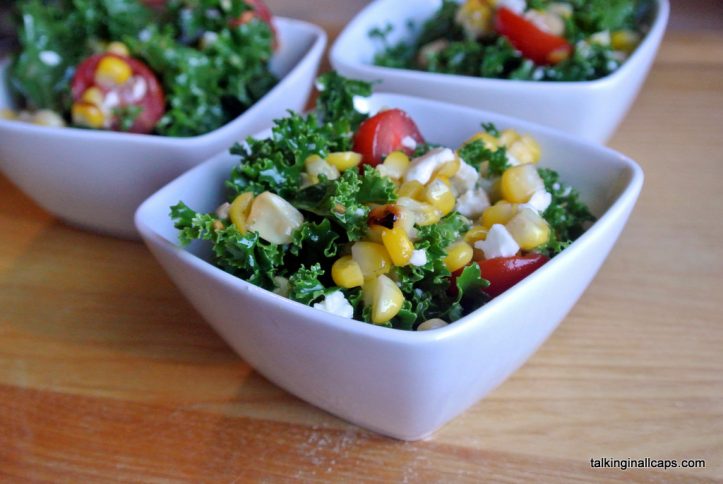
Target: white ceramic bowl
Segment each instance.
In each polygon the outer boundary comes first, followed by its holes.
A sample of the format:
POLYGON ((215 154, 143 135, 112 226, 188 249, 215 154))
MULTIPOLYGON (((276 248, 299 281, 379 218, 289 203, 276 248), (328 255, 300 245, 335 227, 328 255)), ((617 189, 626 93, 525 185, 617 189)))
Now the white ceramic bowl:
POLYGON ((383 27, 388 23, 395 27, 390 39, 398 40, 408 36, 407 21, 411 18, 419 25, 437 10, 442 0, 417 0, 413 1, 377 0, 364 9, 342 32, 331 49, 330 55, 332 66, 345 76, 371 81, 381 81, 380 90, 446 101, 470 107, 495 111, 556 128, 578 137, 594 141, 603 142, 610 138, 632 104, 648 73, 664 33, 669 14, 669 0, 657 0, 657 10, 651 30, 638 48, 619 70, 602 79, 582 82, 543 82, 490 79, 373 66, 373 58, 378 46, 367 34, 373 27, 383 27))
MULTIPOLYGON (((179 138, 65 128, 50 128, 0 119, 0 170, 44 209, 73 225, 121 237, 134 238, 138 236, 133 225, 133 214, 140 203, 157 189, 193 166, 226 149, 234 143, 270 125, 273 119, 284 116, 287 109, 300 110, 305 107, 326 43, 326 34, 317 26, 301 21, 276 17, 275 21, 280 38, 280 48, 273 57, 272 70, 280 79, 278 85, 244 113, 229 123, 207 134, 185 138, 179 138)), ((7 63, 0 70, 0 108, 10 106, 10 99, 4 82, 7 63)))
POLYGON ((178 248, 177 232, 169 218, 169 207, 182 200, 198 211, 212 211, 224 200, 223 182, 240 158, 223 153, 176 179, 142 204, 136 214, 136 224, 145 242, 190 302, 240 355, 271 381, 310 403, 361 426, 400 439, 413 440, 423 438, 478 401, 526 361, 566 315, 597 272, 623 228, 642 187, 643 173, 635 162, 611 150, 545 128, 499 115, 443 103, 390 94, 375 94, 370 100, 372 111, 388 105, 408 110, 428 140, 456 147, 478 130, 481 122, 493 121, 501 128, 513 127, 538 138, 543 152, 542 165, 558 169, 563 179, 578 188, 599 219, 582 237, 538 271, 484 307, 443 329, 416 333, 379 327, 326 313, 292 301, 252 285, 209 264, 209 248, 197 242, 188 249, 178 248))

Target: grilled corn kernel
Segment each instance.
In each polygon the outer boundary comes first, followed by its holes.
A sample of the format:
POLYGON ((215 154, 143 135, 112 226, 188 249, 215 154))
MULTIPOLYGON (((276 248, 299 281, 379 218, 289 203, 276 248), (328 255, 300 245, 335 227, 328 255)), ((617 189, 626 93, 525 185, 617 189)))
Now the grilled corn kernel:
POLYGON ((33 123, 37 125, 51 127, 64 127, 65 123, 64 119, 57 113, 51 110, 41 110, 36 113, 33 117, 33 123))
POLYGON ((246 232, 246 223, 248 216, 254 197, 252 192, 247 192, 239 195, 233 201, 228 210, 228 216, 231 220, 233 224, 240 233, 245 234, 246 232))
POLYGON ((382 242, 382 238, 381 234, 386 228, 380 225, 370 225, 367 231, 366 236, 370 241, 381 244, 382 242))
POLYGON ((399 197, 405 197, 418 200, 423 197, 424 188, 425 188, 423 184, 416 180, 412 180, 403 183, 400 187, 397 192, 399 197))
POLYGON ((108 86, 116 86, 125 84, 132 76, 132 70, 129 64, 123 60, 114 56, 104 56, 100 61, 97 66, 94 78, 97 84, 108 86))
POLYGON ((106 48, 106 51, 112 53, 123 56, 129 57, 130 53, 128 47, 124 43, 116 41, 112 41, 114 42, 110 42, 106 48))
POLYGON ((359 165, 362 160, 362 155, 354 152, 335 152, 329 154, 325 160, 340 172, 342 172, 359 165))
POLYGON ((372 242, 356 242, 351 248, 353 260, 357 262, 361 269, 362 273, 365 278, 375 277, 389 272, 392 266, 391 260, 384 245, 372 242))
POLYGON ((441 179, 435 179, 426 187, 424 195, 426 201, 440 211, 443 216, 449 214, 454 209, 456 202, 455 197, 451 189, 445 181, 441 179))
POLYGON ((72 105, 71 111, 73 123, 79 126, 93 128, 102 128, 105 122, 105 118, 101 110, 95 105, 85 102, 77 102, 72 105))
POLYGON ((481 240, 485 240, 488 232, 488 229, 484 227, 479 225, 474 225, 464 236, 464 241, 472 245, 476 242, 481 240))
POLYGON ((300 212, 282 197, 270 192, 264 192, 256 197, 253 202, 248 216, 247 223, 248 230, 257 232, 261 238, 274 244, 291 244, 293 232, 303 224, 304 218, 300 212))
POLYGON ((548 242, 550 235, 550 228, 547 222, 536 212, 528 208, 524 208, 504 226, 523 250, 531 250, 548 242))
POLYGON ((382 241, 394 265, 399 266, 404 266, 408 264, 412 256, 414 250, 414 246, 407 234, 401 227, 396 227, 392 229, 384 229, 381 234, 382 241))
POLYGON ((481 221, 483 227, 488 229, 497 224, 504 225, 516 215, 518 211, 518 206, 502 200, 484 210, 481 221))
POLYGON ((336 167, 317 155, 310 155, 305 161, 306 171, 310 178, 310 181, 314 184, 318 183, 320 175, 324 175, 329 180, 333 180, 338 179, 340 175, 339 171, 336 167))
POLYGON ((81 98, 82 101, 88 103, 92 104, 98 107, 102 106, 104 98, 103 92, 99 88, 95 87, 91 87, 84 91, 81 98))
POLYGON ((514 129, 506 129, 501 132, 499 137, 499 141, 502 146, 508 147, 521 138, 520 134, 514 129))
POLYGON ((508 149, 508 152, 523 164, 530 163, 536 164, 539 160, 541 155, 541 150, 539 145, 535 139, 527 135, 525 135, 510 145, 508 149))
POLYGON ((352 288, 362 286, 364 282, 364 278, 359 264, 350 256, 345 256, 338 259, 332 266, 332 279, 337 286, 344 288, 352 288))
POLYGON ((402 229, 408 236, 412 240, 416 239, 417 231, 414 226, 416 222, 416 218, 413 212, 409 209, 405 207, 399 207, 399 217, 397 222, 395 223, 394 228, 398 227, 402 229))
POLYGON ((611 45, 614 50, 622 51, 629 54, 637 47, 641 39, 640 35, 638 33, 628 30, 620 30, 612 33, 611 38, 611 45))
POLYGON ((404 302, 404 297, 402 292, 393 280, 381 274, 370 288, 374 291, 371 299, 372 313, 372 322, 376 324, 382 324, 387 322, 394 318, 400 311, 404 302))
POLYGON ((487 132, 479 132, 466 141, 465 144, 468 144, 477 140, 482 141, 484 145, 488 150, 495 151, 497 150, 500 144, 499 140, 489 133, 487 132))
POLYGON ((444 260, 444 264, 449 271, 453 272, 464 267, 471 262, 473 255, 473 248, 467 243, 463 241, 460 241, 453 244, 447 248, 447 254, 444 260))
POLYGON ((544 183, 533 164, 526 164, 509 168, 504 172, 501 178, 501 194, 503 199, 512 203, 526 203, 534 193, 544 189, 544 183))
POLYGON ((446 163, 442 164, 435 174, 437 177, 441 177, 450 178, 457 174, 461 166, 460 158, 455 157, 455 159, 446 163))
POLYGON ((403 151, 394 151, 385 158, 383 163, 385 175, 395 179, 402 179, 411 162, 408 156, 403 151))
POLYGON ((435 224, 441 219, 442 215, 441 211, 429 204, 406 197, 400 197, 397 201, 397 205, 398 205, 411 211, 414 215, 416 225, 423 226, 435 224))

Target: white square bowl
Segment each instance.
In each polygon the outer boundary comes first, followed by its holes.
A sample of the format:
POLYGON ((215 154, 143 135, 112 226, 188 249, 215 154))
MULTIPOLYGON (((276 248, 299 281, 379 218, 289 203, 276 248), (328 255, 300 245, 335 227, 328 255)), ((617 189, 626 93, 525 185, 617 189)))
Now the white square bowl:
MULTIPOLYGON (((133 222, 133 214, 140 203, 161 186, 197 164, 226 149, 234 143, 270 125, 273 119, 283 116, 287 110, 303 110, 309 96, 326 43, 326 34, 317 26, 301 21, 275 17, 281 47, 272 58, 272 70, 280 79, 278 84, 244 113, 218 129, 199 136, 181 138, 69 128, 51 128, 0 119, 0 170, 22 190, 44 209, 71 224, 91 230, 125 238, 138 238, 133 222)), ((0 108, 12 107, 5 80, 8 62, 0 67, 0 108)))
POLYGON ((439 7, 441 0, 417 0, 413 1, 377 0, 369 5, 352 20, 336 40, 330 52, 331 65, 345 76, 370 81, 380 81, 380 90, 439 100, 475 108, 495 111, 559 129, 575 136, 598 142, 605 142, 611 137, 631 106, 649 71, 666 28, 670 9, 668 0, 656 0, 656 12, 651 29, 631 57, 614 73, 598 80, 579 82, 549 82, 494 79, 435 73, 375 66, 372 61, 378 46, 368 34, 373 27, 383 27, 389 23, 395 27, 389 39, 396 41, 408 37, 407 20, 412 19, 418 26, 431 16, 439 7))
POLYGON ((579 239, 535 273, 482 308, 443 329, 419 333, 384 328, 326 313, 271 293, 225 272, 209 263, 209 247, 199 242, 184 250, 177 245, 177 231, 169 216, 170 207, 182 200, 195 210, 212 212, 224 200, 223 184, 240 157, 222 154, 180 176, 143 203, 136 214, 136 225, 147 245, 191 303, 239 355, 274 383, 312 404, 363 427, 400 439, 413 440, 425 437, 478 401, 524 363, 559 324, 591 281, 617 239, 637 199, 643 183, 643 174, 637 163, 614 151, 572 138, 549 129, 499 115, 448 104, 391 94, 376 94, 370 98, 372 113, 385 106, 401 107, 413 117, 428 140, 456 147, 478 130, 481 122, 494 122, 501 128, 512 127, 538 138, 544 155, 540 164, 558 170, 563 180, 578 188, 599 220, 579 239))

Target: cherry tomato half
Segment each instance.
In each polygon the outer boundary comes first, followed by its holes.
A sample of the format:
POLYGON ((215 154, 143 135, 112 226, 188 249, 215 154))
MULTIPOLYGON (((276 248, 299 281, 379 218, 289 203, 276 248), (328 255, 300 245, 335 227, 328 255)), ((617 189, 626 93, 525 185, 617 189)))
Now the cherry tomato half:
POLYGON ((525 56, 539 65, 555 64, 569 57, 573 47, 564 38, 541 30, 535 24, 506 7, 497 9, 495 20, 495 27, 498 33, 507 38, 511 44, 525 56))
POLYGON ((154 73, 142 62, 136 59, 111 53, 104 53, 91 56, 81 63, 78 67, 72 81, 71 88, 74 102, 81 101, 85 92, 92 87, 98 88, 103 93, 103 109, 107 111, 105 115, 115 117, 109 124, 109 129, 120 130, 120 120, 112 114, 114 108, 140 107, 141 109, 132 126, 128 131, 136 133, 148 133, 152 132, 165 111, 165 98, 163 89, 154 73), (130 66, 132 74, 131 78, 121 85, 111 86, 96 83, 96 71, 99 63, 106 57, 114 57, 124 62, 130 66))
POLYGON ((409 147, 409 143, 404 142, 405 138, 409 138, 417 144, 424 143, 424 139, 416 124, 407 113, 399 109, 390 109, 379 113, 363 122, 355 133, 353 151, 362 154, 363 158, 362 163, 375 166, 383 161, 384 157, 394 151, 403 151, 409 155, 413 153, 413 149, 409 147))
POLYGON ((273 18, 271 11, 267 5, 265 4, 263 0, 246 0, 246 2, 253 10, 253 12, 246 11, 241 17, 230 22, 232 26, 242 25, 250 21, 254 18, 257 17, 269 26, 272 32, 273 40, 273 49, 276 50, 278 46, 278 34, 272 20, 273 18))
POLYGON ((476 261, 480 267, 482 277, 490 282, 490 285, 483 290, 491 297, 494 298, 513 286, 548 262, 549 258, 543 255, 533 253, 521 256, 503 257, 476 261))

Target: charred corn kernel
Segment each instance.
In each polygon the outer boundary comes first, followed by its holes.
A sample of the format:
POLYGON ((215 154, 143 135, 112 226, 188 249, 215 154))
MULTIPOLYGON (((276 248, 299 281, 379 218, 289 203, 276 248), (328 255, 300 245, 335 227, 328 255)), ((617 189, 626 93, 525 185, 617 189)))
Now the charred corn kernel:
POLYGON ((516 215, 518 211, 518 206, 503 200, 485 209, 481 218, 481 222, 484 228, 488 229, 497 224, 504 225, 516 215))
POLYGON ((460 158, 456 157, 451 161, 444 163, 440 167, 436 172, 436 177, 441 177, 450 178, 457 174, 461 166, 460 158))
POLYGON ((402 183, 397 192, 399 197, 405 197, 418 200, 423 197, 424 185, 420 182, 416 180, 413 180, 402 183))
POLYGON ((116 86, 125 84, 132 76, 132 70, 129 64, 122 59, 114 56, 107 55, 101 59, 97 66, 94 78, 96 83, 106 86, 116 86))
POLYGON ((372 308, 372 322, 375 324, 382 324, 387 322, 394 318, 400 311, 404 302, 404 297, 401 290, 392 279, 384 275, 380 275, 372 286, 373 292, 372 300, 371 304, 372 308))
POLYGON ((381 233, 382 242, 395 266, 404 266, 408 264, 412 256, 414 250, 414 246, 407 234, 401 227, 397 227, 390 229, 384 229, 381 233))
POLYGON ((522 250, 531 250, 548 242, 550 234, 550 228, 547 222, 535 211, 528 208, 524 208, 518 212, 505 226, 522 250))
POLYGON ((508 148, 508 152, 523 164, 531 163, 534 164, 538 162, 540 158, 541 152, 540 146, 535 139, 527 135, 525 135, 518 140, 512 143, 508 148))
POLYGON ((502 146, 508 147, 521 138, 520 134, 514 129, 506 129, 501 132, 499 137, 499 141, 502 146))
POLYGON ((330 153, 325 160, 340 172, 342 172, 359 165, 362 160, 362 156, 360 153, 350 152, 338 152, 330 153))
POLYGON ((476 134, 466 141, 465 144, 469 144, 470 143, 478 140, 483 142, 484 146, 488 149, 492 151, 496 151, 500 145, 500 141, 488 132, 483 131, 476 134))
POLYGON ((78 126, 93 128, 102 128, 105 122, 105 118, 101 110, 95 105, 85 102, 77 102, 72 105, 71 112, 73 123, 78 126))
POLYGON ((473 38, 478 38, 484 36, 493 30, 493 9, 490 0, 466 0, 462 6, 458 10, 455 18, 456 22, 463 27, 468 37, 473 38))
POLYGON ((501 178, 501 186, 500 186, 502 198, 507 201, 513 203, 526 203, 534 193, 544 189, 544 183, 533 164, 526 164, 509 168, 504 172, 501 178))
POLYGON ((611 38, 611 45, 614 50, 618 50, 626 53, 630 53, 637 47, 642 37, 636 32, 628 30, 620 30, 612 33, 611 38))
POLYGON ((476 242, 481 240, 485 240, 489 229, 479 225, 475 225, 464 235, 464 241, 472 245, 476 242))
POLYGON ((387 229, 380 225, 372 225, 368 227, 366 237, 369 241, 377 243, 382 244, 382 232, 387 229))
POLYGON ((449 214, 454 208, 456 203, 456 199, 449 185, 442 179, 435 179, 426 187, 424 195, 426 201, 441 212, 442 216, 449 214))
POLYGON ((364 278, 359 264, 350 256, 344 256, 337 260, 332 267, 332 279, 337 286, 347 289, 362 286, 364 282, 364 278))
POLYGON ((247 220, 247 230, 257 232, 261 238, 273 244, 289 244, 292 240, 292 234, 304 223, 304 217, 299 211, 283 198, 271 192, 265 192, 254 198, 247 220))
POLYGON ((312 183, 314 184, 318 183, 320 179, 320 175, 324 175, 329 180, 333 180, 338 179, 340 175, 339 171, 336 167, 317 155, 310 155, 305 161, 306 172, 309 176, 312 183))
POLYGON ((365 278, 375 277, 389 272, 392 266, 391 260, 384 245, 378 243, 362 241, 363 242, 356 242, 352 247, 352 259, 357 262, 361 269, 362 273, 365 278))
POLYGON ((252 192, 247 192, 241 194, 236 197, 228 209, 228 216, 231 220, 233 224, 240 233, 245 234, 246 232, 246 224, 248 216, 254 197, 252 192))
POLYGON ((447 254, 444 260, 444 264, 449 271, 453 272, 464 267, 471 262, 473 255, 473 247, 464 241, 460 241, 453 244, 447 248, 447 254))
POLYGON ((98 107, 102 106, 104 98, 104 94, 99 88, 95 87, 91 87, 84 91, 81 97, 82 101, 92 104, 98 107))
POLYGON ((4 108, 0 110, 0 119, 13 120, 17 119, 17 113, 10 109, 4 108))
POLYGON ((108 44, 106 51, 112 53, 123 56, 127 57, 131 56, 128 48, 123 42, 113 41, 108 44))
POLYGON ((36 113, 33 117, 33 123, 37 125, 51 127, 64 127, 65 123, 64 119, 57 113, 51 110, 41 110, 36 113))

